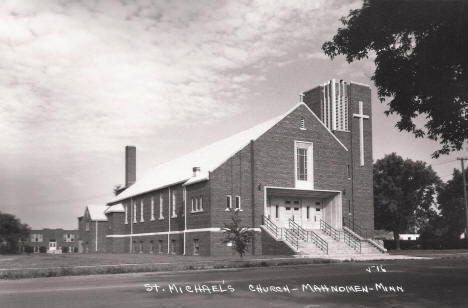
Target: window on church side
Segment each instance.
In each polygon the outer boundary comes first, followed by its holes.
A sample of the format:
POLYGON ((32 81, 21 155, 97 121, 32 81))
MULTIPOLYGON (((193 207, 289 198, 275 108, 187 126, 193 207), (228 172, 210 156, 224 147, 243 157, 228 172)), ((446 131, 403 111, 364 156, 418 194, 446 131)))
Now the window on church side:
POLYGON ((276 205, 275 208, 275 217, 276 219, 279 218, 279 205, 276 205))
POLYGON ((125 224, 128 224, 128 206, 126 205, 124 206, 125 216, 125 224))
POLYGON ((151 216, 150 220, 153 221, 155 220, 154 211, 154 197, 152 197, 151 200, 151 216))
POLYGON ((160 194, 159 203, 159 219, 162 219, 160 220, 164 219, 163 212, 163 198, 162 194, 160 194))
POLYGON ((90 230, 90 225, 88 221, 85 226, 85 230, 88 231, 90 230))
POLYGON ((199 255, 199 239, 193 239, 193 255, 199 255))
POLYGON ((140 222, 144 222, 144 204, 143 200, 141 200, 140 207, 140 222))
POLYGON ((158 240, 158 253, 161 254, 163 253, 163 240, 158 240))
POLYGON ((175 189, 172 193, 172 217, 177 217, 176 206, 176 193, 175 189))
POLYGON ((201 196, 200 195, 198 205, 198 209, 199 211, 203 211, 203 197, 201 196))
POLYGON ((307 181, 307 149, 301 148, 297 148, 297 180, 303 181, 307 181))
POLYGON ((136 202, 133 202, 133 223, 137 223, 137 209, 136 202))
POLYGON ((306 215, 307 219, 310 219, 310 208, 308 205, 307 207, 306 210, 307 208, 306 215))
POLYGON ((235 199, 235 209, 238 211, 242 210, 241 209, 241 198, 240 196, 236 196, 235 199))
POLYGON ((226 195, 226 211, 228 211, 232 209, 232 196, 230 195, 226 195))

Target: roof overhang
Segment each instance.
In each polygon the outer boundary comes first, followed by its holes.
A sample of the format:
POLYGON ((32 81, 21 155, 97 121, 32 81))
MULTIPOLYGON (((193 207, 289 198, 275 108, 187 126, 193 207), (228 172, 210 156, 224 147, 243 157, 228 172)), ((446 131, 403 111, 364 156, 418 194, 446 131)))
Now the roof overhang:
POLYGON ((308 198, 312 198, 325 199, 333 197, 340 194, 340 191, 332 190, 313 190, 301 189, 281 187, 265 187, 266 189, 267 196, 287 197, 308 198))

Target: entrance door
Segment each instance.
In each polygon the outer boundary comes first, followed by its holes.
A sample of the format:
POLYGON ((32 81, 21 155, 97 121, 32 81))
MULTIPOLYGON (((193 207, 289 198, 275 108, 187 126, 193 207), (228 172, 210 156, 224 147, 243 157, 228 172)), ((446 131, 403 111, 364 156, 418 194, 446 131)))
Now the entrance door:
POLYGON ((318 201, 314 201, 313 204, 312 208, 313 226, 314 229, 319 229, 320 227, 320 220, 321 220, 323 216, 322 212, 322 202, 318 201))
POLYGON ((302 208, 301 201, 299 200, 294 200, 292 203, 291 211, 292 211, 291 219, 299 225, 302 225, 302 208))
POLYGON ((55 252, 56 250, 56 241, 52 241, 52 239, 49 243, 49 249, 48 247, 49 252, 55 252))

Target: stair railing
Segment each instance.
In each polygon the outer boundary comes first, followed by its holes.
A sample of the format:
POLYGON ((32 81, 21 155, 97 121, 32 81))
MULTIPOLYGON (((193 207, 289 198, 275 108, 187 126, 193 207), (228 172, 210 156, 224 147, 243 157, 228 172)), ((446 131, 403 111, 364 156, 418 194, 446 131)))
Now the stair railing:
POLYGON ((294 232, 296 236, 300 239, 304 241, 307 241, 307 231, 295 222, 293 220, 289 219, 289 230, 291 230, 291 232, 294 232))
POLYGON ((345 244, 352 248, 358 252, 361 253, 361 240, 353 234, 348 231, 345 229, 343 229, 343 237, 345 244))
POLYGON ((299 246, 299 239, 296 233, 290 229, 285 229, 284 232, 284 239, 296 249, 296 251, 298 250, 299 246))
POLYGON ((276 239, 281 239, 282 237, 282 228, 279 227, 272 221, 266 216, 262 216, 263 220, 263 225, 274 235, 276 239))
POLYGON ((373 234, 369 230, 354 222, 353 221, 350 217, 343 217, 343 226, 344 226, 350 229, 360 236, 365 239, 369 238, 373 238, 373 234))
POLYGON ((307 241, 309 241, 313 243, 315 245, 321 250, 325 252, 325 254, 328 254, 328 243, 317 234, 313 231, 310 230, 305 232, 307 232, 307 241))
POLYGON ((341 240, 340 239, 340 234, 341 232, 337 230, 330 225, 322 219, 320 221, 320 229, 326 234, 327 234, 337 241, 341 240))

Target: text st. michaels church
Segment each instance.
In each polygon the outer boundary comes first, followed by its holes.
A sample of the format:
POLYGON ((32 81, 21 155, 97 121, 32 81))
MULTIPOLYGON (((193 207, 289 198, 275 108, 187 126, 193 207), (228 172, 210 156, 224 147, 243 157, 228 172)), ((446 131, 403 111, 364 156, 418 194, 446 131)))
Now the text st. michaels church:
POLYGON ((248 252, 255 255, 290 254, 316 255, 380 253, 385 249, 370 237, 374 227, 372 171, 372 142, 371 91, 369 86, 351 82, 332 80, 301 94, 301 100, 286 113, 237 134, 155 167, 136 181, 136 147, 126 147, 126 186, 105 206, 87 206, 83 216, 79 217, 80 247, 82 252, 124 252, 197 255, 232 255, 232 245, 222 243, 224 222, 229 222, 234 212, 238 212, 243 224, 252 228, 254 236, 248 252))

